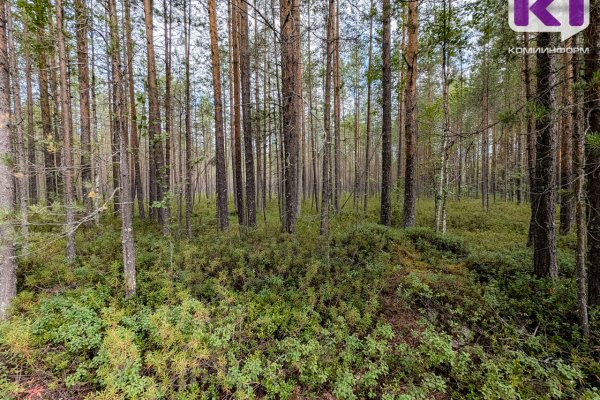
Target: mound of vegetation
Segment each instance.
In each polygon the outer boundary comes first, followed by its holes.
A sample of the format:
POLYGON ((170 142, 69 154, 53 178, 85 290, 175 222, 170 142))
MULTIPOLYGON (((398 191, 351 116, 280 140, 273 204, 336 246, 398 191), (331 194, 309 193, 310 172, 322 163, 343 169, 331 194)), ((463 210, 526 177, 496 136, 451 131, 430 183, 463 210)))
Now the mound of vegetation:
MULTIPOLYGON (((308 213, 301 218, 297 236, 280 233, 273 224, 246 231, 216 232, 211 210, 202 209, 194 240, 163 237, 155 226, 137 226, 138 296, 123 301, 118 221, 104 221, 102 229, 88 228, 78 237, 79 260, 74 266, 65 266, 60 242, 21 260, 18 297, 10 320, 0 325, 0 398, 138 399, 255 398, 417 399, 446 398, 518 399, 523 398, 597 398, 600 368, 595 351, 598 330, 596 310, 592 310, 592 341, 586 345, 577 329, 571 255, 567 239, 560 256, 563 275, 553 282, 533 278, 530 273, 531 254, 522 246, 518 253, 511 248, 524 238, 500 222, 491 229, 505 239, 493 247, 481 247, 473 237, 468 222, 444 237, 424 228, 405 230, 383 227, 345 213, 335 218, 330 241, 319 241, 315 216, 308 213)), ((456 206, 450 220, 466 219, 469 205, 456 206)))

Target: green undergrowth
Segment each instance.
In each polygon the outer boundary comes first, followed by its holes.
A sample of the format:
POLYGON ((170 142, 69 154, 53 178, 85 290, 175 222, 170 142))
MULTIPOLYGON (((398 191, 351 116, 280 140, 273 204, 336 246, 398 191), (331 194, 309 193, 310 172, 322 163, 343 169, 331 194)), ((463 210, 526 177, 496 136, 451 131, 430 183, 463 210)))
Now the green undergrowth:
MULTIPOLYGON (((138 295, 127 301, 123 299, 119 222, 106 216, 101 228, 87 227, 77 234, 78 259, 73 266, 65 265, 61 240, 20 259, 18 273, 19 294, 8 322, 0 324, 0 398, 175 399, 299 399, 303 398, 372 399, 522 399, 599 398, 598 310, 591 310, 592 340, 585 344, 577 327, 573 261, 573 236, 559 239, 560 278, 555 281, 534 279, 531 274, 531 252, 524 245, 527 233, 528 207, 498 202, 485 213, 476 201, 449 202, 448 233, 442 236, 427 228, 432 225, 433 203, 420 200, 417 228, 405 230, 377 226, 377 202, 374 198, 367 216, 347 210, 334 217, 329 240, 318 237, 318 216, 306 204, 295 236, 280 233, 275 202, 269 208, 266 221, 253 230, 239 230, 232 215, 232 229, 218 234, 212 208, 202 203, 194 213, 194 240, 162 237, 158 228, 149 222, 135 222, 138 295)), ((39 227, 32 240, 41 240, 44 232, 39 227)))

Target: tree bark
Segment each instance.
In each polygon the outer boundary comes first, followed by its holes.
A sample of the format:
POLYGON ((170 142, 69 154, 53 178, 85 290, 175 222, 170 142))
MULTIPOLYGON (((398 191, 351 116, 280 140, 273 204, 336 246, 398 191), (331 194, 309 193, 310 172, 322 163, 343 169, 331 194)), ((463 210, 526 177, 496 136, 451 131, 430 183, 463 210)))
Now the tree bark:
POLYGON ((572 193, 573 185, 573 126, 574 122, 571 107, 573 107, 573 92, 572 88, 573 74, 572 54, 565 53, 563 56, 564 65, 563 100, 567 109, 562 112, 562 120, 563 124, 561 143, 561 176, 560 187, 561 191, 560 202, 560 234, 565 235, 571 231, 571 227, 573 220, 573 197, 572 193))
POLYGON ((136 294, 136 278, 135 255, 133 224, 133 199, 131 189, 131 182, 129 174, 129 158, 128 139, 124 111, 126 107, 123 98, 123 79, 121 70, 120 49, 120 38, 118 30, 118 20, 115 0, 108 0, 108 6, 110 22, 110 50, 111 60, 114 110, 113 115, 113 122, 119 141, 120 178, 121 202, 121 216, 122 228, 121 232, 125 285, 125 298, 128 299, 136 294))
POLYGON ((326 58, 325 82, 324 105, 324 129, 325 133, 323 153, 322 184, 321 210, 320 217, 320 235, 325 236, 329 234, 329 213, 331 193, 331 174, 330 167, 331 145, 331 102, 332 60, 333 44, 335 3, 334 0, 329 0, 329 9, 327 21, 326 58))
POLYGON ((372 81, 371 77, 372 67, 373 33, 373 19, 374 7, 373 0, 371 0, 369 12, 369 45, 368 56, 367 79, 367 104, 365 150, 364 190, 363 212, 366 214, 368 210, 368 202, 370 194, 370 175, 371 153, 371 134, 372 112, 371 108, 372 90, 372 81))
POLYGON ((28 199, 29 171, 25 149, 23 125, 22 107, 19 83, 20 79, 18 67, 18 55, 16 50, 13 24, 12 23, 12 10, 7 13, 8 44, 9 48, 10 70, 10 78, 12 89, 13 110, 14 114, 12 119, 13 123, 13 131, 15 135, 17 170, 16 178, 17 184, 17 192, 20 224, 20 228, 23 244, 23 251, 26 251, 29 233, 28 212, 28 199))
POLYGON ((227 196, 227 180, 225 168, 225 157, 224 152, 225 144, 223 128, 223 117, 222 108, 220 67, 219 50, 217 27, 215 0, 208 0, 209 23, 210 27, 211 53, 213 88, 214 101, 215 135, 216 165, 217 216, 219 230, 225 230, 229 227, 227 196))
POLYGON ((586 178, 585 171, 585 132, 583 128, 582 97, 580 93, 573 91, 573 86, 580 82, 579 75, 579 70, 581 66, 579 54, 571 57, 571 66, 569 67, 572 73, 572 80, 566 83, 570 86, 568 89, 572 95, 573 147, 574 188, 576 236, 577 234, 576 257, 577 306, 579 322, 584 338, 588 339, 590 335, 588 309, 587 284, 587 268, 586 264, 587 240, 585 185, 586 178))
POLYGON ((417 144, 416 97, 417 63, 418 39, 418 10, 419 0, 409 2, 408 16, 407 51, 405 60, 406 64, 407 77, 405 93, 405 116, 406 150, 405 187, 404 199, 403 227, 413 227, 415 224, 416 192, 417 144))
POLYGON ((59 50, 60 93, 61 112, 61 116, 63 132, 63 158, 64 162, 63 169, 65 200, 66 214, 67 260, 69 263, 73 262, 76 254, 75 243, 75 232, 76 228, 75 223, 72 174, 73 170, 73 161, 71 140, 72 130, 72 122, 71 117, 69 87, 67 73, 68 58, 67 58, 65 40, 63 32, 63 19, 62 0, 56 0, 57 37, 59 50))
POLYGON ((242 105, 243 122, 244 140, 245 179, 246 208, 246 222, 248 226, 253 227, 256 225, 256 193, 254 165, 253 135, 250 78, 251 72, 249 43, 248 32, 248 8, 246 0, 240 0, 239 7, 239 43, 242 105))
POLYGON ((239 2, 244 0, 232 0, 231 20, 232 28, 232 47, 231 45, 232 59, 233 89, 233 105, 234 109, 233 113, 234 123, 233 127, 235 165, 236 194, 237 202, 238 220, 240 225, 244 225, 246 222, 243 179, 242 170, 241 132, 240 109, 240 67, 239 63, 240 59, 239 52, 239 2))
POLYGON ((134 164, 132 170, 134 177, 132 181, 134 182, 134 187, 132 192, 137 198, 139 217, 145 219, 145 209, 141 174, 142 168, 142 161, 139 156, 139 147, 135 91, 133 69, 134 57, 133 50, 132 29, 130 11, 130 0, 124 0, 125 16, 125 23, 127 62, 127 72, 129 84, 129 116, 131 129, 130 134, 130 146, 132 154, 132 160, 134 164))
POLYGON ((5 160, 13 158, 10 127, 10 94, 8 46, 6 23, 6 0, 0 0, 0 159, 4 160, 0 164, 0 211, 5 215, 0 221, 0 319, 7 319, 11 300, 15 297, 17 292, 15 251, 13 241, 13 230, 12 221, 6 215, 14 214, 14 182, 11 167, 5 160))
POLYGON ((387 226, 391 225, 391 156, 392 151, 391 134, 391 109, 392 105, 391 92, 391 53, 390 0, 383 0, 383 5, 382 22, 383 26, 382 43, 382 95, 383 99, 382 132, 382 175, 381 198, 380 223, 387 226))
MULTIPOLYGON (((532 191, 535 195, 532 204, 532 213, 534 217, 534 228, 533 232, 534 242, 534 273, 540 277, 550 277, 555 278, 558 274, 556 256, 555 210, 556 206, 556 181, 557 133, 554 116, 556 100, 554 86, 556 82, 556 58, 546 53, 537 53, 537 105, 541 112, 536 121, 536 132, 537 136, 535 172, 532 191)), ((540 33, 537 38, 537 45, 543 48, 551 45, 551 38, 549 33, 540 33)))
POLYGON ((93 208, 93 201, 92 196, 88 195, 92 190, 91 167, 91 135, 90 102, 89 67, 88 54, 88 10, 83 0, 75 0, 74 6, 75 12, 77 52, 78 81, 79 85, 79 97, 81 140, 81 188, 85 206, 88 213, 92 212, 93 208))
POLYGON ((299 140, 301 133, 301 79, 299 75, 300 53, 300 7, 299 0, 280 0, 281 46, 282 81, 282 94, 283 154, 283 173, 285 196, 285 209, 283 215, 283 231, 290 233, 295 232, 298 202, 298 178, 299 140))
MULTIPOLYGON (((588 265, 589 271, 589 288, 588 293, 590 305, 600 305, 600 149, 588 144, 586 152, 587 195, 588 199, 587 212, 588 265)), ((584 32, 584 46, 590 49, 590 54, 585 54, 585 75, 586 89, 584 95, 585 106, 584 113, 586 119, 585 130, 589 134, 600 135, 600 84, 597 77, 600 66, 600 28, 597 22, 600 17, 600 4, 596 2, 590 2, 590 20, 594 22, 584 32)))
POLYGON ((170 220, 169 209, 164 194, 167 190, 167 179, 164 153, 162 143, 160 110, 155 56, 153 34, 153 8, 152 4, 153 0, 144 0, 145 29, 146 33, 147 57, 148 93, 149 113, 148 132, 149 130, 150 151, 153 155, 151 161, 155 167, 157 177, 155 186, 156 200, 159 204, 159 211, 163 234, 166 236, 170 235, 170 220))

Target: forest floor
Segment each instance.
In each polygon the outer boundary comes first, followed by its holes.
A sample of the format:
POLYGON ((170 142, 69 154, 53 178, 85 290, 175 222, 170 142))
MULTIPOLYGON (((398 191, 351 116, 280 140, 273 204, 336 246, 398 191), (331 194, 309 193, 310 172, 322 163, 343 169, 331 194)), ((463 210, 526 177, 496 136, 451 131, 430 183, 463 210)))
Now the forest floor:
POLYGON ((334 217, 329 242, 318 236, 318 215, 306 204, 294 236, 280 233, 275 201, 255 230, 239 229, 232 214, 232 228, 226 233, 217 232, 212 199, 197 205, 194 216, 194 239, 164 238, 155 224, 138 220, 135 227, 138 277, 137 297, 124 301, 119 220, 107 216, 100 227, 85 227, 77 233, 78 258, 74 266, 65 265, 63 240, 43 245, 60 227, 50 228, 42 215, 31 239, 32 254, 19 260, 18 293, 12 319, 0 325, 0 398, 38 399, 195 399, 199 398, 384 399, 486 399, 600 398, 600 323, 600 309, 591 309, 591 342, 583 342, 577 326, 574 271, 575 235, 560 237, 558 253, 560 277, 554 281, 535 279, 531 273, 531 250, 525 247, 530 207, 497 201, 486 213, 478 200, 451 201, 448 206, 448 235, 433 233, 433 202, 420 200, 417 215, 418 228, 407 230, 377 226, 378 200, 372 199, 368 215, 346 211, 334 217))

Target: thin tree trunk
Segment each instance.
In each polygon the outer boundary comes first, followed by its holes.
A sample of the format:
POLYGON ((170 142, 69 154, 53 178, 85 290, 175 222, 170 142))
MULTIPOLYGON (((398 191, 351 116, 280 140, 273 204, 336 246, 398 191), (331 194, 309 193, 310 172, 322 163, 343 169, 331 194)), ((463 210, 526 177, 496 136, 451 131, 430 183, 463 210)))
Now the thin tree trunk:
POLYGON ((320 235, 325 236, 329 234, 329 213, 332 184, 331 179, 330 163, 331 149, 331 104, 332 62, 333 44, 334 26, 335 0, 329 0, 329 8, 327 20, 326 59, 325 82, 324 105, 324 129, 325 133, 323 154, 321 210, 320 217, 320 235))
POLYGON ((159 203, 159 207, 160 221, 162 225, 163 234, 166 236, 170 235, 170 218, 168 205, 164 204, 165 200, 164 193, 168 187, 165 181, 169 178, 165 173, 165 162, 162 144, 160 117, 160 110, 157 79, 156 64, 153 35, 153 11, 152 0, 144 0, 145 29, 146 33, 147 55, 148 92, 149 114, 149 130, 150 151, 153 155, 151 161, 155 167, 157 179, 155 186, 156 199, 159 203))
POLYGON ((566 83, 570 86, 568 89, 571 94, 572 105, 573 135, 573 156, 575 203, 575 218, 577 239, 576 252, 576 271, 578 315, 580 326, 585 339, 589 339, 590 332, 588 310, 586 258, 587 246, 586 206, 585 191, 585 133, 582 121, 583 118, 581 101, 583 97, 577 92, 573 91, 573 86, 580 81, 579 77, 580 59, 579 54, 571 57, 571 66, 568 66, 571 72, 572 80, 566 83))
POLYGON ((248 226, 253 227, 256 225, 256 203, 254 161, 253 138, 250 77, 251 73, 249 41, 248 36, 248 9, 246 0, 240 0, 239 4, 238 29, 241 84, 242 110, 243 118, 244 144, 245 175, 246 213, 246 222, 248 226))
MULTIPOLYGON (((587 235, 588 251, 587 258, 589 265, 589 305, 600 305, 600 149, 593 146, 587 146, 586 153, 587 194, 588 199, 587 214, 587 235)), ((584 115, 586 119, 585 127, 586 131, 597 135, 600 131, 600 84, 597 78, 597 74, 600 69, 600 28, 597 22, 600 15, 600 4, 593 1, 590 5, 590 20, 596 22, 591 24, 584 32, 584 46, 592 50, 590 54, 585 56, 585 82, 586 82, 584 115)))
POLYGON ((73 167, 72 148, 71 142, 72 126, 69 96, 69 90, 67 74, 67 66, 68 62, 67 58, 65 41, 63 31, 63 19, 62 0, 56 0, 57 37, 59 50, 60 80, 60 95, 61 109, 62 113, 61 118, 63 126, 63 154, 64 164, 63 168, 65 199, 66 215, 67 259, 69 263, 73 262, 76 254, 75 247, 75 223, 72 176, 73 167))
POLYGON ((363 204, 364 208, 364 213, 366 214, 368 210, 368 202, 370 194, 370 175, 371 153, 371 133, 372 113, 371 109, 372 87, 371 77, 372 65, 373 35, 373 19, 374 7, 373 0, 371 0, 369 12, 369 47, 368 56, 367 79, 367 105, 366 128, 365 163, 364 180, 364 200, 363 204))
POLYGON ((126 44, 127 58, 127 72, 129 84, 129 104, 130 110, 129 114, 131 130, 130 135, 130 146, 132 154, 134 180, 134 192, 137 198, 138 210, 140 218, 145 218, 145 209, 141 174, 142 168, 142 161, 139 156, 139 148, 137 122, 136 102, 134 82, 133 71, 133 65, 134 61, 131 18, 130 13, 130 0, 124 0, 125 10, 125 29, 127 45, 126 44))
POLYGON ((240 225, 244 225, 246 222, 243 179, 241 141, 240 100, 240 67, 239 63, 240 59, 239 52, 239 2, 244 0, 232 0, 232 58, 233 90, 233 94, 234 98, 233 103, 234 110, 233 114, 234 122, 234 143, 235 165, 235 175, 237 191, 236 192, 237 202, 238 220, 240 225))
POLYGON ((218 40, 215 0, 208 0, 209 21, 210 27, 211 50, 212 72, 214 101, 216 165, 217 216, 219 230, 225 230, 229 227, 227 196, 227 180, 225 168, 225 157, 224 153, 225 145, 223 126, 221 88, 219 49, 218 40))
POLYGON ((333 57, 333 74, 334 96, 334 174, 333 205, 336 213, 339 213, 340 209, 341 183, 341 162, 340 158, 341 146, 340 133, 341 117, 340 82, 339 39, 339 0, 336 0, 336 5, 334 21, 333 57))
POLYGON ((15 45, 14 30, 12 22, 12 11, 7 12, 7 25, 10 66, 10 78, 12 89, 13 108, 14 114, 12 119, 16 143, 17 174, 15 174, 17 183, 17 197, 19 211, 20 227, 23 244, 23 252, 27 251, 27 245, 29 233, 28 216, 28 201, 29 171, 25 149, 25 145, 23 127, 22 107, 19 83, 20 79, 18 67, 18 56, 15 45))

